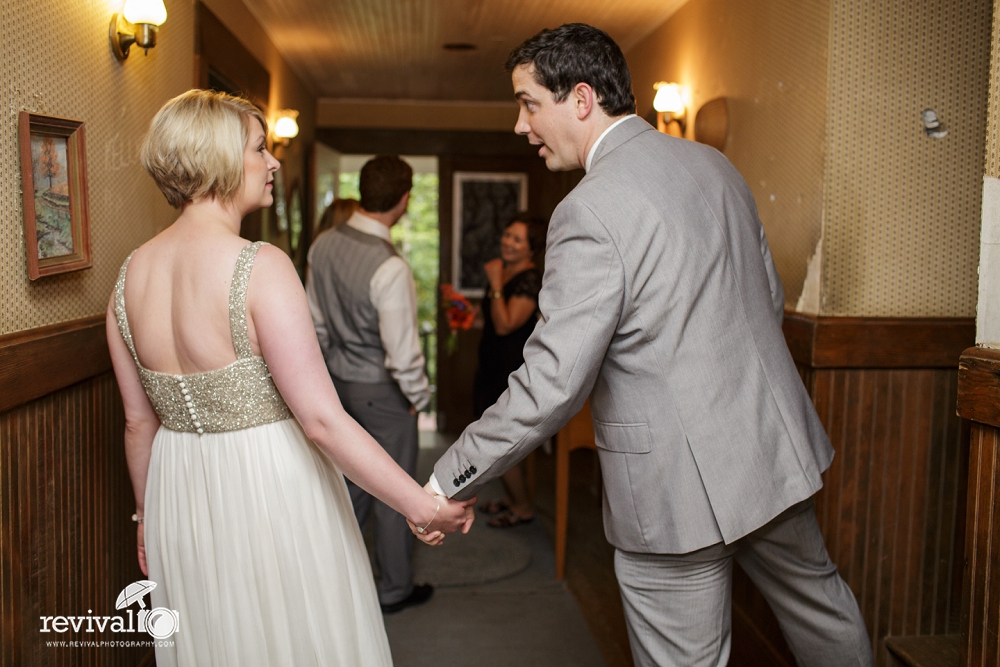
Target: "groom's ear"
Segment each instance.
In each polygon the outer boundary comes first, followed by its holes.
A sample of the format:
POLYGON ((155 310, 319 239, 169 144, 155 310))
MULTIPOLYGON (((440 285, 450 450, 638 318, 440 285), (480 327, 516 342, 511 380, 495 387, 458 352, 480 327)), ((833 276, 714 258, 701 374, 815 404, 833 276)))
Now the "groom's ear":
POLYGON ((575 107, 575 114, 578 120, 586 120, 592 113, 597 102, 596 94, 592 87, 586 82, 580 82, 575 85, 570 94, 571 100, 575 107))

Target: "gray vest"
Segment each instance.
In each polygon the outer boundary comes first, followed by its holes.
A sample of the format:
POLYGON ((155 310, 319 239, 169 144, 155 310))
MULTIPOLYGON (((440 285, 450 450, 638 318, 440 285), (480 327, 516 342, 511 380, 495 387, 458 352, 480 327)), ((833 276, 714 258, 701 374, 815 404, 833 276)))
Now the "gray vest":
POLYGON ((396 253, 391 244, 377 237, 361 232, 343 223, 337 228, 319 236, 313 245, 311 252, 311 268, 317 299, 330 335, 331 345, 323 354, 331 376, 341 381, 371 384, 376 383, 395 383, 385 366, 385 353, 379 334, 378 314, 370 298, 370 285, 372 277, 379 267, 396 253))

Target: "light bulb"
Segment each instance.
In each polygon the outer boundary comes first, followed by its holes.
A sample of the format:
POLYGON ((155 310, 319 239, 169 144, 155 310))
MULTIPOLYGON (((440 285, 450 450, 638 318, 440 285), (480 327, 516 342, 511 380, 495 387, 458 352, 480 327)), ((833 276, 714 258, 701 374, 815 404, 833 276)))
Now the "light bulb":
POLYGON ((146 24, 160 26, 166 21, 167 13, 163 0, 126 0, 123 12, 125 19, 132 24, 146 24))
POLYGON ((295 118, 288 116, 283 116, 278 118, 274 127, 274 132, 275 136, 281 139, 290 139, 296 137, 299 131, 299 129, 295 118))
POLYGON ((682 88, 679 84, 673 83, 660 82, 654 86, 656 93, 653 103, 653 107, 657 112, 672 113, 683 113, 685 106, 684 96, 682 88))

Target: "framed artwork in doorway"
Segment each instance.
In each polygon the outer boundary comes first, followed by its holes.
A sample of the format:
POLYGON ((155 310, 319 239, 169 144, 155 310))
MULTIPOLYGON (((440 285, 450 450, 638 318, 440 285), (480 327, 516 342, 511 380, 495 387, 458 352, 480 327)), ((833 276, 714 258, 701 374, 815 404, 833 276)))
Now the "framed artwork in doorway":
POLYGON ((528 175, 524 173, 454 172, 453 180, 452 284, 455 290, 468 297, 482 297, 488 284, 482 267, 486 262, 499 256, 499 244, 503 229, 519 211, 527 210, 528 194, 528 175))
POLYGON ((85 131, 84 122, 40 115, 22 111, 19 115, 19 133, 21 164, 23 213, 29 279, 34 280, 42 277, 86 269, 92 266, 90 235, 85 131))

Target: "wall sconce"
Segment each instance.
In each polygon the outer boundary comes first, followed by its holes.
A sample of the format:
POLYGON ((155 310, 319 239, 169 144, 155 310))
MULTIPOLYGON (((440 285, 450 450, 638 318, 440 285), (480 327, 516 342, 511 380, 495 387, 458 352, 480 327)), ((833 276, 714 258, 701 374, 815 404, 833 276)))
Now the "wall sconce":
POLYGON ((124 61, 128 56, 130 48, 134 43, 144 49, 147 56, 149 49, 155 46, 158 27, 164 23, 167 17, 167 12, 162 0, 126 0, 123 11, 112 16, 109 31, 109 36, 113 52, 119 60, 124 61))
POLYGON ((662 132, 683 138, 686 127, 687 111, 687 91, 680 84, 661 81, 654 84, 655 95, 653 103, 653 107, 657 113, 657 129, 662 132), (671 131, 670 126, 675 122, 680 131, 676 134, 671 131))
POLYGON ((283 146, 287 147, 293 138, 297 136, 299 132, 299 128, 296 120, 299 112, 295 110, 280 110, 277 115, 277 119, 274 124, 273 133, 277 141, 283 146))

